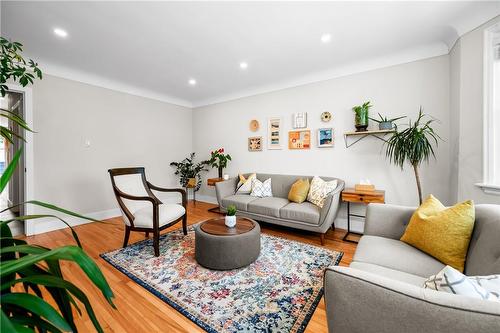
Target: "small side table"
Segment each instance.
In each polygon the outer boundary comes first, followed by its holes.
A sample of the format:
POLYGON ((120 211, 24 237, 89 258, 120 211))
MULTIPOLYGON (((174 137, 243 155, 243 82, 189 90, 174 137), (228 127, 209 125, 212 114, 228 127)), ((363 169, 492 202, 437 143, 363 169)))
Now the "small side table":
MULTIPOLYGON (((208 179, 207 180, 207 185, 215 187, 215 185, 217 182, 221 182, 225 180, 222 178, 210 178, 208 179)), ((220 209, 220 206, 216 206, 218 207, 215 207, 208 209, 208 211, 220 214, 224 214, 223 213, 220 209)))
POLYGON ((362 234, 350 231, 350 221, 351 217, 355 217, 366 218, 365 215, 352 214, 350 211, 350 204, 353 203, 365 204, 366 205, 370 203, 385 203, 385 191, 381 190, 367 191, 357 191, 352 188, 347 188, 342 191, 341 198, 343 202, 347 202, 347 232, 341 240, 356 243, 358 242, 348 239, 348 236, 352 234, 362 235, 362 234))

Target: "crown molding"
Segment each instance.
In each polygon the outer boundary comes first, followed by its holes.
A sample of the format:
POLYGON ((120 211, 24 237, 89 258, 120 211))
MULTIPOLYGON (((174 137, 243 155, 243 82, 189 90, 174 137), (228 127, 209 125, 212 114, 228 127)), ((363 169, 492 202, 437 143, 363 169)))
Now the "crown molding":
POLYGON ((329 80, 356 74, 398 65, 449 54, 449 50, 446 43, 441 42, 410 49, 390 55, 347 64, 324 71, 300 77, 274 84, 245 90, 235 93, 221 96, 210 99, 201 100, 193 102, 194 109, 215 104, 226 102, 252 96, 274 92, 329 80))
POLYGON ((83 72, 54 64, 41 60, 38 62, 44 73, 50 75, 83 83, 115 91, 159 101, 183 107, 192 108, 193 106, 190 101, 178 98, 165 94, 158 93, 114 80, 108 79, 101 76, 83 72))

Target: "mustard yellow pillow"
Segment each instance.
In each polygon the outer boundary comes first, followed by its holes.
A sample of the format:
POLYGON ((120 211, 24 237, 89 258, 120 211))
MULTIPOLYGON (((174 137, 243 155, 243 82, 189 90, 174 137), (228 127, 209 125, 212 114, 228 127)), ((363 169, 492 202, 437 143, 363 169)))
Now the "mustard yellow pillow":
POLYGON ((463 272, 468 248, 474 225, 475 217, 475 213, 473 201, 469 200, 449 208, 444 207, 439 200, 430 195, 415 212, 412 216, 403 236, 402 235, 401 240, 434 257, 443 263, 463 272))
POLYGON ((309 192, 310 184, 308 179, 299 179, 292 185, 288 195, 288 200, 293 201, 291 202, 301 203, 305 201, 309 192))

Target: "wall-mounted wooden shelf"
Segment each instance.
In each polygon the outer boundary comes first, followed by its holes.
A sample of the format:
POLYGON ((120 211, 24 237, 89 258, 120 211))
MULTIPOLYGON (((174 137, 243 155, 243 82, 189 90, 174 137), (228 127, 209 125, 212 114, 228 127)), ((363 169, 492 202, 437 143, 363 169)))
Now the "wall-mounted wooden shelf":
POLYGON ((365 138, 369 136, 372 136, 376 138, 385 142, 387 141, 383 138, 388 134, 396 132, 393 130, 368 130, 370 131, 356 132, 348 132, 344 133, 344 139, 346 148, 348 148, 365 138), (350 142, 350 144, 348 138, 353 138, 354 141, 350 142))

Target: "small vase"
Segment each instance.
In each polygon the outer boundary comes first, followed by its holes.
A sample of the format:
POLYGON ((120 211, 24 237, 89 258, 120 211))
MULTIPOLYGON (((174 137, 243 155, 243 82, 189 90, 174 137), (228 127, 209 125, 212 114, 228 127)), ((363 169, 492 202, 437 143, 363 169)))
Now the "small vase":
POLYGON ((225 219, 225 224, 226 226, 231 228, 235 226, 236 224, 236 217, 235 215, 231 216, 227 216, 226 214, 225 219))
POLYGON ((223 169, 224 168, 220 167, 218 169, 218 178, 222 178, 223 176, 223 169))

